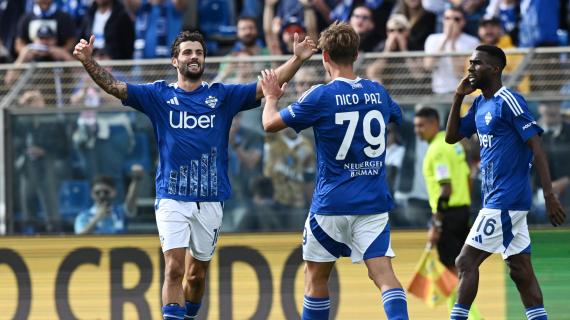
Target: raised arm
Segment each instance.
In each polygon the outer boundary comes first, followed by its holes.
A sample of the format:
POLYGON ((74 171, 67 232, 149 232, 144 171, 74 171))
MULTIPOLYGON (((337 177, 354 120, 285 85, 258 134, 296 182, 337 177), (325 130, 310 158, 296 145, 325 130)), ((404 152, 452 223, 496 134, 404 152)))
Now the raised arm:
POLYGON ((541 146, 542 140, 537 134, 528 140, 527 144, 531 148, 534 155, 534 164, 542 185, 544 198, 549 219, 552 225, 557 226, 563 224, 566 216, 565 212, 553 191, 548 165, 547 158, 541 146))
POLYGON ((279 84, 275 70, 262 70, 262 76, 258 82, 258 86, 261 86, 266 101, 263 109, 262 120, 263 127, 266 132, 277 132, 287 127, 287 126, 279 113, 277 105, 280 98, 283 94, 286 87, 287 83, 279 84))
POLYGON ((82 63, 85 69, 98 86, 102 88, 107 93, 114 96, 119 99, 123 100, 127 98, 127 83, 116 80, 112 74, 104 68, 99 65, 92 57, 93 45, 96 36, 92 35, 88 42, 82 38, 76 46, 73 52, 74 57, 82 63))
POLYGON ((464 77, 458 86, 456 90, 447 123, 445 141, 450 144, 458 142, 464 138, 459 132, 460 114, 460 110, 465 96, 471 93, 476 90, 471 86, 469 82, 468 77, 464 77))
MULTIPOLYGON (((294 55, 290 59, 280 66, 274 71, 280 86, 290 80, 303 64, 303 62, 310 58, 317 50, 316 45, 311 38, 307 37, 301 42, 299 42, 299 36, 296 32, 294 35, 294 55)), ((261 99, 264 95, 260 81, 259 83, 258 81, 256 91, 256 98, 261 99)))

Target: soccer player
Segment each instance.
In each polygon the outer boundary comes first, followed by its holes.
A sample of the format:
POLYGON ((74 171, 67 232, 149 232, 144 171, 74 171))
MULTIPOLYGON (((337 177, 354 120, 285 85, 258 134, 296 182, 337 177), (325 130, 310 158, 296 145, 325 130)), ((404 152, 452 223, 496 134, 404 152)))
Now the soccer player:
POLYGON ((543 188, 549 219, 554 226, 562 225, 566 214, 553 192, 545 154, 541 146, 540 135, 543 131, 537 124, 528 108, 524 99, 520 94, 503 86, 501 80, 501 75, 506 63, 505 53, 495 46, 481 45, 475 49, 469 61, 468 75, 462 79, 456 90, 447 125, 446 142, 453 143, 477 133, 480 145, 483 206, 472 228, 456 262, 460 280, 457 303, 453 307, 451 319, 466 319, 469 309, 475 298, 478 289, 479 265, 493 253, 501 253, 509 268, 511 278, 515 283, 519 292, 529 320, 547 319, 547 314, 544 308, 542 294, 532 266, 530 256, 531 248, 526 216, 531 205, 530 169, 534 163, 543 188), (460 107, 465 96, 477 90, 481 88, 482 94, 478 96, 465 116, 460 119, 460 107))
MULTIPOLYGON (((177 36, 171 48, 171 62, 177 71, 177 82, 168 84, 164 81, 138 85, 118 81, 92 58, 94 35, 87 41, 83 39, 75 46, 74 54, 97 84, 108 93, 122 100, 123 104, 128 105, 146 114, 152 122, 159 151, 160 164, 156 176, 156 219, 165 262, 165 279, 162 292, 163 312, 164 319, 194 319, 197 314, 205 288, 205 276, 216 245, 222 222, 223 201, 229 198, 231 190, 227 174, 228 154, 228 136, 233 117, 239 112, 258 106, 263 94, 260 84, 255 82, 243 85, 209 84, 202 81, 206 52, 204 40, 200 33, 184 31, 177 36), (185 270, 186 255, 190 262, 185 270)), ((305 60, 309 59, 316 50, 316 44, 307 37, 301 43, 297 34, 294 39, 294 56, 277 69, 279 83, 289 81, 305 60)))
POLYGON ((388 212, 393 206, 384 168, 386 141, 386 125, 390 122, 400 123, 402 115, 399 107, 379 83, 355 76, 353 64, 358 54, 359 37, 351 27, 344 23, 334 23, 320 34, 319 47, 323 52, 322 59, 325 70, 333 80, 327 84, 314 86, 304 93, 296 102, 279 112, 276 106, 286 86, 280 86, 275 71, 263 70, 261 83, 266 99, 262 119, 265 131, 274 132, 290 127, 298 132, 312 126, 315 135, 317 154, 317 170, 316 185, 309 215, 306 221, 303 238, 303 258, 306 262, 305 269, 305 292, 302 319, 328 319, 330 307, 328 280, 335 262, 340 256, 351 257, 353 262, 365 262, 369 276, 381 291, 385 311, 389 319, 408 319, 406 296, 392 268, 391 259, 394 255, 390 243, 388 212))

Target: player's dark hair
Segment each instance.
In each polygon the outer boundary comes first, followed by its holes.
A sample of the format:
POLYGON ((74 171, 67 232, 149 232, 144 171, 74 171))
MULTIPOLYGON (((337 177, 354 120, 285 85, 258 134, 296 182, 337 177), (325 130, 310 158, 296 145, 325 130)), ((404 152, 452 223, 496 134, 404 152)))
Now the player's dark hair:
POLYGON ((91 187, 94 187, 95 185, 102 184, 110 187, 114 189, 115 189, 115 181, 113 178, 113 177, 101 175, 99 176, 94 177, 91 183, 91 187))
POLYGON ((200 32, 196 31, 190 32, 192 31, 181 31, 177 36, 171 47, 171 58, 178 57, 180 50, 180 44, 189 41, 198 42, 201 44, 204 51, 204 56, 206 56, 206 50, 205 41, 203 36, 200 32))
POLYGON ((503 50, 495 46, 491 45, 478 45, 480 46, 476 47, 476 51, 479 51, 487 53, 492 59, 493 64, 499 68, 502 71, 506 65, 506 56, 503 50))
POLYGON ((433 108, 429 107, 423 107, 415 113, 415 117, 427 118, 430 119, 435 120, 438 124, 439 122, 439 114, 437 110, 433 108))

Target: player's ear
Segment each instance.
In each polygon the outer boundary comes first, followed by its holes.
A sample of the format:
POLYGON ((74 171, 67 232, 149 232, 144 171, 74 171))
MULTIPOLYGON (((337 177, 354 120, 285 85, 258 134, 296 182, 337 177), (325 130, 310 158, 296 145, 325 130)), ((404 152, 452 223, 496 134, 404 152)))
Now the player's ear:
POLYGON ((177 68, 178 62, 176 57, 172 57, 171 62, 172 66, 176 68, 177 68))
POLYGON ((323 56, 323 60, 328 63, 330 62, 330 56, 327 51, 323 51, 322 56, 323 56))

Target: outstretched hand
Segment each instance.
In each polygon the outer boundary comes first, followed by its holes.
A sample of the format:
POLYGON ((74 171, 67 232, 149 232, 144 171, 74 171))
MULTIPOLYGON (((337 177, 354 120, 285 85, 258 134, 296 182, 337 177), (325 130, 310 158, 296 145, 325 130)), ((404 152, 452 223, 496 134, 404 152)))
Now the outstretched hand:
POLYGON ((92 35, 91 36, 88 43, 85 39, 81 39, 78 44, 77 43, 73 52, 73 56, 78 60, 82 62, 89 60, 92 56, 95 38, 95 37, 96 36, 92 35))
POLYGON ((277 76, 273 69, 266 69, 261 71, 261 76, 258 77, 260 81, 263 93, 266 99, 279 99, 283 95, 287 85, 285 82, 281 87, 279 84, 277 76))
POLYGON ((302 42, 299 42, 299 37, 298 33, 294 33, 294 42, 293 51, 294 55, 301 59, 302 62, 308 59, 315 53, 318 51, 315 43, 310 37, 306 36, 302 42))
POLYGON ((468 95, 475 91, 477 89, 473 87, 470 82, 468 76, 465 76, 461 81, 456 90, 456 93, 463 96, 468 95))
POLYGON ((555 195, 551 193, 551 194, 545 197, 545 203, 547 211, 548 216, 550 221, 553 226, 559 226, 563 224, 565 220, 566 216, 564 210, 555 195))

